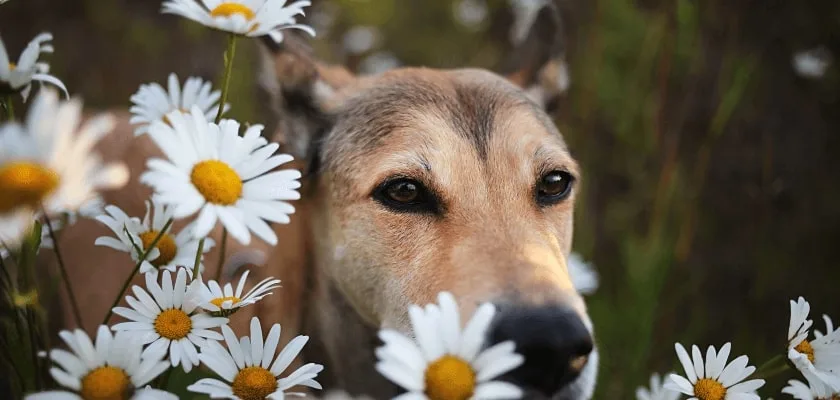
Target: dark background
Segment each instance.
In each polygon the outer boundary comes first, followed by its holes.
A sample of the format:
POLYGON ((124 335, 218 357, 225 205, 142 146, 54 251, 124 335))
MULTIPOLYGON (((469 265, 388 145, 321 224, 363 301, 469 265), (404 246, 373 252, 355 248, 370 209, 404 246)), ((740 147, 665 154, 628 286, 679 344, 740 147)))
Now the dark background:
MULTIPOLYGON (((815 318, 824 312, 840 319, 840 272, 836 264, 840 233, 840 135, 840 70, 832 62, 820 78, 798 74, 791 60, 799 52, 821 47, 826 55, 840 54, 840 1, 561 0, 571 85, 561 102, 555 119, 584 170, 583 195, 577 212, 575 249, 595 265, 603 285, 589 301, 603 358, 597 398, 630 398, 636 386, 646 383, 648 374, 677 368, 673 342, 721 345, 732 340, 734 354, 748 354, 756 365, 785 349, 789 299, 803 294, 811 302, 815 318)), ((142 82, 164 82, 169 72, 218 80, 224 36, 177 17, 159 14, 160 0, 12 0, 0 7, 0 32, 13 58, 36 33, 50 30, 55 36, 51 72, 62 79, 72 93, 83 96, 88 107, 129 107, 128 98, 142 82)), ((502 0, 315 0, 307 21, 319 32, 314 44, 319 56, 365 74, 396 64, 446 67, 498 65, 509 43, 511 9, 502 0)), ((260 123, 254 95, 256 57, 253 41, 240 41, 230 99, 234 118, 260 123)), ((764 394, 779 397, 777 390, 788 376, 773 380, 764 394)))

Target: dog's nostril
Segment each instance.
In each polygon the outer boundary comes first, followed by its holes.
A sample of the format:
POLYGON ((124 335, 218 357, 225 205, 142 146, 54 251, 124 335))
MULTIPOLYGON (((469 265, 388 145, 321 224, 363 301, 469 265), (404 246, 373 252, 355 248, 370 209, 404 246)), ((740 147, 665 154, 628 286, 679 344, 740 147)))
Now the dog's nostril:
POLYGON ((547 396, 552 396, 577 377, 586 365, 594 346, 592 336, 578 315, 569 309, 561 307, 541 307, 539 308, 508 308, 499 314, 488 339, 493 343, 511 340, 515 342, 517 351, 525 357, 525 363, 510 373, 504 378, 528 390, 536 390, 547 396))

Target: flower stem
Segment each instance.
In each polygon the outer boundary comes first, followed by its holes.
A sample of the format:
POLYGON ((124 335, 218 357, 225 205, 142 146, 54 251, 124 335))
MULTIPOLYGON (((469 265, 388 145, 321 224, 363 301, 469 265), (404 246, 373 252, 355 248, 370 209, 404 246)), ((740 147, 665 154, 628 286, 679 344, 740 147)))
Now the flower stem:
POLYGON ((133 278, 137 273, 141 266, 148 256, 152 249, 154 249, 158 243, 163 237, 174 221, 171 217, 165 224, 155 237, 146 250, 141 253, 139 259, 136 263, 132 272, 125 281, 120 291, 108 311, 101 325, 107 325, 110 319, 113 315, 113 309, 118 306, 122 298, 133 278))
POLYGON ((786 362, 786 355, 778 354, 760 366, 756 371, 754 375, 755 378, 761 378, 766 379, 776 375, 787 370, 789 367, 786 362))
POLYGON ((236 40, 237 36, 231 33, 228 38, 228 43, 224 58, 224 73, 221 88, 221 95, 216 117, 214 122, 218 124, 222 118, 223 111, 226 103, 229 90, 229 86, 235 54, 236 40))
POLYGON ((200 275, 200 270, 201 258, 202 258, 205 241, 206 238, 202 238, 199 242, 198 248, 196 253, 195 260, 193 268, 193 272, 192 281, 199 279, 200 275))
POLYGON ((11 121, 15 120, 14 115, 13 96, 11 95, 7 95, 4 103, 7 115, 7 121, 11 121))
POLYGON ((225 265, 226 248, 227 236, 227 230, 223 228, 221 240, 219 256, 218 261, 218 266, 216 271, 215 280, 216 282, 220 282, 224 265, 225 265))
POLYGON ((44 213, 45 217, 44 219, 50 236, 53 242, 53 247, 59 266, 60 272, 66 288, 70 301, 76 324, 79 329, 83 329, 82 317, 79 308, 65 264, 60 249, 60 245, 50 220, 46 213, 44 213))

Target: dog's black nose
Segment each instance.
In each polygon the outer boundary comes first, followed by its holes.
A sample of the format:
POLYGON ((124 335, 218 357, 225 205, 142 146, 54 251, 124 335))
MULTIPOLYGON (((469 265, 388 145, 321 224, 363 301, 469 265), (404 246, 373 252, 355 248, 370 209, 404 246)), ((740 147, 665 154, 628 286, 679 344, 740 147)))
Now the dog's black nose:
POLYGON ((509 307, 502 306, 489 335, 489 341, 493 344, 509 340, 515 341, 516 351, 525 357, 525 363, 502 378, 525 389, 540 392, 549 398, 578 376, 588 360, 589 355, 593 349, 593 338, 580 317, 570 309, 563 307, 509 307))

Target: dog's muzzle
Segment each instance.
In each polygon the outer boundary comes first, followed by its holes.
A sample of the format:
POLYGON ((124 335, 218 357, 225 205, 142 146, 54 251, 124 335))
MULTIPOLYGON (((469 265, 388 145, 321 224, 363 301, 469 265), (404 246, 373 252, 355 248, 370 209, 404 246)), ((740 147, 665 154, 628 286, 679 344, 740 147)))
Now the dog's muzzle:
POLYGON ((500 378, 522 388, 526 393, 525 398, 552 398, 564 391, 568 385, 577 379, 590 361, 590 356, 594 348, 592 335, 578 314, 568 308, 560 306, 528 307, 504 305, 500 309, 489 333, 489 345, 509 340, 515 342, 517 352, 525 357, 524 364, 500 378))

